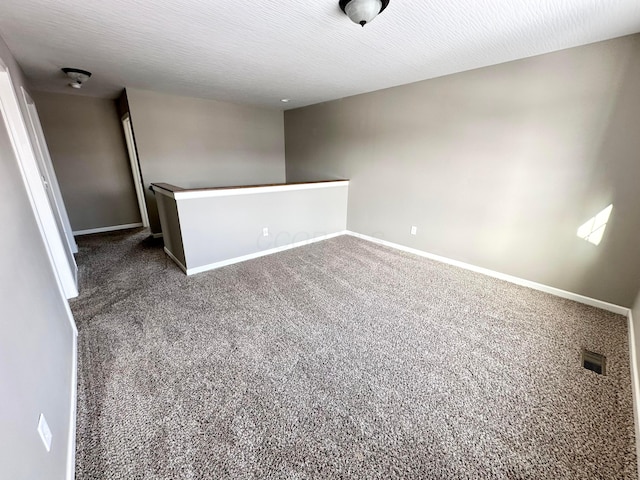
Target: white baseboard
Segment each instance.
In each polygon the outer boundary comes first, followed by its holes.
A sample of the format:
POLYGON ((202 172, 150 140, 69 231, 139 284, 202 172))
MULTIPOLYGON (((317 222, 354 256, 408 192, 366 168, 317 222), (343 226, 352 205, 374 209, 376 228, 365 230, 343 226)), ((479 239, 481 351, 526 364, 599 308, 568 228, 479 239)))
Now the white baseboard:
POLYGON ((326 235, 312 239, 239 257, 199 267, 189 269, 184 265, 165 247, 164 249, 167 254, 187 275, 191 275, 283 251, 343 235, 350 235, 368 241, 451 265, 540 291, 626 316, 628 320, 629 350, 633 401, 634 407, 634 420, 636 440, 636 448, 640 472, 640 372, 637 361, 638 360, 634 333, 633 318, 631 309, 542 284, 473 265, 384 240, 350 231, 342 231, 332 234, 326 235))
POLYGON ((307 245, 347 234, 346 230, 334 233, 325 235, 306 240, 261 251, 242 256, 192 268, 188 268, 175 258, 165 247, 165 251, 170 258, 172 258, 185 273, 190 276, 199 273, 246 261, 268 255, 307 245))
POLYGON ((613 304, 575 293, 516 277, 448 258, 384 240, 350 231, 346 234, 375 243, 417 255, 437 261, 448 264, 496 278, 512 283, 548 293, 563 298, 571 300, 622 315, 628 316, 630 309, 625 307, 613 304))
POLYGON ((638 366, 638 362, 637 347, 635 341, 634 326, 632 310, 629 310, 628 317, 628 332, 630 367, 631 372, 632 393, 634 412, 634 419, 637 457, 639 477, 640 479, 640 394, 640 372, 638 366))
POLYGON ((77 384, 78 374, 77 370, 78 360, 78 349, 77 344, 78 336, 74 322, 73 327, 73 341, 72 360, 71 381, 70 416, 69 427, 67 461, 67 480, 75 480, 76 449, 76 431, 77 409, 77 384))
POLYGON ((151 235, 154 239, 161 238, 163 237, 163 233, 152 233, 151 235))
POLYGON ((198 267, 190 268, 186 270, 187 275, 191 275, 219 268, 229 265, 246 261, 268 255, 311 244, 346 234, 346 230, 298 242, 246 255, 206 265, 198 267))
POLYGON ((73 231, 74 236, 86 235, 98 233, 102 233, 120 230, 130 229, 135 228, 141 227, 144 225, 141 223, 134 223, 130 224, 125 224, 113 226, 103 227, 92 229, 73 231))
POLYGON ((179 266, 181 270, 188 275, 189 274, 187 269, 185 265, 179 260, 168 250, 166 246, 164 248, 165 253, 179 266))
POLYGON ((640 374, 638 363, 638 358, 635 340, 632 310, 628 308, 581 295, 498 272, 426 252, 413 248, 350 231, 346 234, 371 242, 414 254, 434 260, 493 277, 512 283, 548 293, 556 296, 626 316, 628 320, 629 356, 631 375, 633 407, 637 457, 638 461, 638 471, 640 472, 640 374))

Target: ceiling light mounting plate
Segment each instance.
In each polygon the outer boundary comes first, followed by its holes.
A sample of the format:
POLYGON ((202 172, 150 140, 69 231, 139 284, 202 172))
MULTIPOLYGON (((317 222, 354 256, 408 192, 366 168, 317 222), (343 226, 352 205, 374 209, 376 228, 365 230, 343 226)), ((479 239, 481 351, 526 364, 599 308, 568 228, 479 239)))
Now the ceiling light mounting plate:
MULTIPOLYGON (((339 0, 339 3, 340 7, 344 13, 346 13, 345 8, 348 3, 352 0, 339 0)), ((389 0, 381 0, 382 5, 381 9, 379 13, 380 13, 385 10, 389 3, 389 0)))
POLYGON ((61 70, 73 81, 68 85, 74 88, 81 88, 82 84, 88 80, 92 76, 91 72, 76 68, 66 67, 61 70))
POLYGON ((339 5, 341 9, 353 22, 358 24, 363 27, 370 22, 380 13, 385 10, 389 3, 389 0, 339 0, 339 5), (380 6, 378 10, 378 5, 380 6))

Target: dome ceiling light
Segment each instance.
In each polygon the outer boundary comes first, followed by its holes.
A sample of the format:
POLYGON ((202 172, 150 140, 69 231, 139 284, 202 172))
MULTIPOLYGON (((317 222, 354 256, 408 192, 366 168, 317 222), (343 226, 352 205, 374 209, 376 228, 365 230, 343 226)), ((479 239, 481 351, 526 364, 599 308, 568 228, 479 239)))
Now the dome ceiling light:
POLYGON ((354 22, 364 27, 368 23, 369 23, 380 13, 386 8, 389 3, 389 0, 340 0, 339 5, 343 12, 354 22))
POLYGON ((68 85, 73 88, 80 89, 84 83, 91 77, 92 73, 81 69, 73 68, 66 67, 61 70, 73 81, 68 85))

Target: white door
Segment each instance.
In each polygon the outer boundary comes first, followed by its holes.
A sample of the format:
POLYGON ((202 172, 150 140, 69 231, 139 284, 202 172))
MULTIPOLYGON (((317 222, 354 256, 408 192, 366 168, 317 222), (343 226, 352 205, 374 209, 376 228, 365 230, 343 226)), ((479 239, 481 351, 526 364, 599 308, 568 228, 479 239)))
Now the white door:
POLYGON ((29 134, 26 121, 21 110, 18 97, 14 89, 7 67, 0 61, 0 112, 10 137, 12 144, 39 228, 61 288, 67 298, 78 296, 77 277, 77 270, 70 247, 61 228, 61 223, 57 220, 43 181, 43 175, 39 168, 36 153, 29 134))
POLYGON ((72 230, 55 172, 37 110, 36 106, 30 95, 22 88, 24 99, 27 105, 27 109, 30 131, 38 163, 49 199, 63 234, 72 252, 77 254, 78 248, 72 230))
POLYGON ((145 198, 144 188, 141 176, 133 132, 131 122, 130 116, 128 113, 123 116, 122 121, 125 137, 131 168, 135 188, 143 227, 148 228, 149 226, 149 221, 145 198))

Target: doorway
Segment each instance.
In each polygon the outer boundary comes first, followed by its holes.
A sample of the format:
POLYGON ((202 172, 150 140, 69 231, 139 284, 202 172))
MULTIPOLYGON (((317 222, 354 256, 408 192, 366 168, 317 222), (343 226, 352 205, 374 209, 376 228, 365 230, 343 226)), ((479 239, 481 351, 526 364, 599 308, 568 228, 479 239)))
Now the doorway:
POLYGON ((7 67, 0 60, 0 114, 6 126, 19 166, 41 235, 58 281, 59 287, 66 298, 78 297, 77 274, 77 268, 70 243, 66 239, 63 222, 56 214, 56 208, 64 208, 60 205, 56 206, 47 192, 47 187, 52 184, 52 179, 47 180, 46 172, 42 171, 37 159, 38 155, 31 136, 7 67))
POLYGON ((141 174, 133 132, 130 115, 131 114, 127 113, 122 117, 122 122, 133 179, 142 222, 144 228, 149 228, 149 219, 146 204, 144 187, 141 174))
POLYGON ((33 100, 26 90, 22 88, 23 96, 26 104, 30 130, 32 135, 34 149, 36 154, 36 157, 45 189, 57 220, 60 232, 65 238, 72 253, 78 253, 78 248, 72 230, 53 165, 46 142, 37 110, 33 100))

